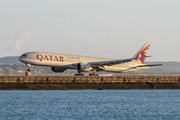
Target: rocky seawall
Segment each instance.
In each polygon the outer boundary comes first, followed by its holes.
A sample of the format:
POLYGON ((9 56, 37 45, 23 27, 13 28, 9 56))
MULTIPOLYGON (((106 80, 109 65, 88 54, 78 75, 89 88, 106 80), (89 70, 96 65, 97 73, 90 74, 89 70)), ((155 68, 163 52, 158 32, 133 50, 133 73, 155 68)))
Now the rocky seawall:
POLYGON ((180 76, 34 76, 30 77, 16 76, 0 76, 0 90, 84 90, 88 89, 95 90, 112 90, 143 89, 180 89, 180 76))

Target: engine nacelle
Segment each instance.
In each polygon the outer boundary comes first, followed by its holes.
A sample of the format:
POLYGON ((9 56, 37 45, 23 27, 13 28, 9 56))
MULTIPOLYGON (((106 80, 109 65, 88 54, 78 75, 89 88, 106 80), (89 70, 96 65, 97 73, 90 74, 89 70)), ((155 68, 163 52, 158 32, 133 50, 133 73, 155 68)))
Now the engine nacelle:
POLYGON ((92 70, 92 68, 90 64, 86 63, 78 63, 77 66, 77 71, 80 72, 88 72, 92 70))
POLYGON ((57 67, 51 67, 51 70, 54 72, 64 72, 66 69, 67 68, 57 67))

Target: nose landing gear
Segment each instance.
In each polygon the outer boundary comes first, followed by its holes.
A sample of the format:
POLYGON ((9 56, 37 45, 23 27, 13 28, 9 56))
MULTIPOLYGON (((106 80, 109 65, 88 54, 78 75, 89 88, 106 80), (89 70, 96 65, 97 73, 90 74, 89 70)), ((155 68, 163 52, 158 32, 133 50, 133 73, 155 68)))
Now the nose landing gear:
POLYGON ((26 64, 27 68, 28 68, 26 72, 26 76, 31 76, 31 70, 30 66, 32 66, 30 64, 26 64))

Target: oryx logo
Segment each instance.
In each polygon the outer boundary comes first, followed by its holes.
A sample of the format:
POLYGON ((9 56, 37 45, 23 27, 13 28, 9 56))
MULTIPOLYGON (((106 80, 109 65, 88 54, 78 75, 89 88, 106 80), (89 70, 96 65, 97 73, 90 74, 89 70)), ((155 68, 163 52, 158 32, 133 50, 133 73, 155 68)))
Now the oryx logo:
MULTIPOLYGON (((147 52, 145 52, 149 49, 150 45, 147 46, 140 51, 136 56, 135 58, 142 57, 146 57, 147 52)), ((140 61, 141 59, 141 63, 144 63, 145 59, 146 58, 141 58, 140 61)), ((134 60, 136 61, 140 59, 138 59, 134 60)))

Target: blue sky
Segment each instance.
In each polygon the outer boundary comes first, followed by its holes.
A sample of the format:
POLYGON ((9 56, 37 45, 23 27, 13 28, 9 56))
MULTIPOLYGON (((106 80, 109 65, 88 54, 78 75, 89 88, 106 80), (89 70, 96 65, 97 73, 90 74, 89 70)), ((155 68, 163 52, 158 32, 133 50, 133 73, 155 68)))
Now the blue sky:
POLYGON ((146 42, 151 42, 150 50, 149 50, 148 54, 153 56, 146 61, 180 61, 180 57, 178 53, 180 50, 180 13, 179 15, 180 7, 180 1, 176 0, 171 1, 169 0, 115 0, 75 0, 32 0, 1 0, 0 9, 0 41, 1 45, 0 50, 0 57, 9 56, 19 56, 25 52, 36 51, 80 55, 119 59, 132 57, 146 42))

